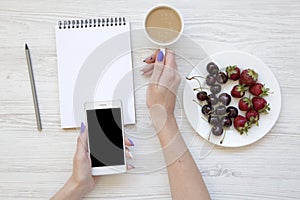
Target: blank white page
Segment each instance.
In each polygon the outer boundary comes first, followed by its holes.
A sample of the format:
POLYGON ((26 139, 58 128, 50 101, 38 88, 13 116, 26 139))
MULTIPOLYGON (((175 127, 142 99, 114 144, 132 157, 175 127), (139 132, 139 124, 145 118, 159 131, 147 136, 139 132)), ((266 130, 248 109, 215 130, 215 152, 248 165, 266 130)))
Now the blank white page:
POLYGON ((124 124, 135 124, 135 118, 134 96, 130 38, 130 25, 126 21, 126 25, 122 24, 115 24, 107 26, 100 26, 92 27, 66 28, 60 28, 56 25, 56 43, 58 68, 59 90, 61 125, 62 128, 70 128, 79 127, 81 122, 85 121, 84 102, 103 101, 121 99, 123 106, 124 124))

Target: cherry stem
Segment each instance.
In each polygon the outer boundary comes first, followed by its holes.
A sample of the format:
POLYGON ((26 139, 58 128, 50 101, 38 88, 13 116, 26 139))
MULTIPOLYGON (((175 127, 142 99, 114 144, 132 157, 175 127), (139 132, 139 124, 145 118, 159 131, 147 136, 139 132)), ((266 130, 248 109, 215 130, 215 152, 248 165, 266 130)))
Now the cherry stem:
POLYGON ((212 132, 211 130, 208 137, 208 141, 210 141, 210 137, 212 132))
MULTIPOLYGON (((200 76, 193 76, 189 78, 187 76, 186 79, 189 80, 196 80, 198 82, 200 90, 201 92, 203 90, 202 86, 200 82, 197 78, 203 78, 204 80, 204 77, 200 76)), ((195 89, 194 88, 194 90, 195 90, 195 89)))
POLYGON ((194 99, 192 100, 199 105, 201 108, 202 106, 199 102, 194 99))
POLYGON ((220 144, 222 144, 226 135, 226 133, 227 129, 225 129, 224 135, 220 142, 220 144))

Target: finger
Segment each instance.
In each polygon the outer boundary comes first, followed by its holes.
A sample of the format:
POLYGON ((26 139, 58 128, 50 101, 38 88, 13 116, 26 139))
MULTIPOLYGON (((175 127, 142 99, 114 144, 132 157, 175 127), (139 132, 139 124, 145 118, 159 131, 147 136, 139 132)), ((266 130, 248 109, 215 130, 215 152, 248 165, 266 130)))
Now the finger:
POLYGON ((169 49, 166 49, 165 61, 165 65, 166 65, 177 70, 177 66, 175 58, 175 52, 169 49))
POLYGON ((159 82, 159 80, 163 71, 164 65, 164 55, 162 51, 159 51, 159 52, 156 59, 154 66, 154 68, 151 78, 150 83, 158 84, 159 82))
POLYGON ((88 151, 87 146, 87 129, 83 122, 81 124, 80 132, 81 132, 77 139, 77 151, 85 152, 86 153, 88 151))
POLYGON ((148 73, 147 72, 154 69, 154 63, 149 63, 151 64, 147 64, 147 65, 143 67, 141 71, 144 73, 148 73))
POLYGON ((143 76, 147 76, 145 77, 150 76, 152 75, 154 70, 151 70, 143 74, 143 76))
POLYGON ((133 159, 133 156, 129 149, 126 147, 125 152, 126 158, 133 159))
POLYGON ((130 138, 126 137, 125 138, 125 145, 130 146, 135 146, 134 143, 130 138))
POLYGON ((152 55, 148 57, 144 60, 142 61, 144 62, 148 63, 146 64, 154 63, 156 59, 158 52, 159 54, 159 49, 157 49, 152 55))
POLYGON ((127 166, 127 170, 130 170, 135 168, 133 165, 129 164, 127 166))

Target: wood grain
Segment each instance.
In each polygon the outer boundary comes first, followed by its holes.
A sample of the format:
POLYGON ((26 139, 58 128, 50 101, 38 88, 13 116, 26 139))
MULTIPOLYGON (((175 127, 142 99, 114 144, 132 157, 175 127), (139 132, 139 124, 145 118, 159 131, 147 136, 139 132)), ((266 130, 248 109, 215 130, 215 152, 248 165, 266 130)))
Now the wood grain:
MULTIPOLYGON (((54 27, 58 20, 78 17, 83 18, 120 16, 126 16, 131 22, 132 29, 137 30, 141 29, 144 15, 149 8, 162 2, 156 0, 143 2, 135 1, 58 0, 47 0, 43 1, 29 0, 19 1, 18 0, 0 1, 0 92, 0 128, 1 132, 0 149, 0 199, 48 199, 57 191, 71 174, 73 157, 78 129, 61 130, 60 125, 57 74, 57 68, 54 27), (25 41, 30 45, 43 126, 42 134, 37 131, 24 49, 25 41)), ((182 105, 183 80, 179 89, 176 110, 181 131, 204 178, 213 199, 250 199, 300 199, 300 162, 299 158, 300 132, 300 106, 298 102, 300 81, 298 73, 300 52, 300 3, 296 0, 281 1, 277 0, 259 1, 218 0, 206 1, 181 2, 172 0, 168 3, 178 8, 184 17, 185 23, 184 37, 191 39, 193 43, 201 46, 201 41, 224 42, 258 57, 269 66, 279 81, 282 94, 282 109, 278 121, 268 135, 254 144, 240 148, 228 148, 214 147, 195 133, 186 119, 182 105)), ((143 65, 142 61, 156 47, 147 42, 141 35, 132 38, 133 47, 146 46, 142 49, 133 49, 133 60, 136 94, 137 126, 126 126, 126 133, 136 142, 136 147, 132 150, 135 158, 130 162, 137 167, 127 174, 101 177, 97 182, 96 188, 85 197, 89 199, 112 199, 129 200, 171 199, 167 175, 160 146, 151 124, 145 105, 145 94, 148 79, 140 76, 139 71, 143 65)), ((197 47, 184 44, 174 48, 185 57, 178 57, 179 73, 184 77, 204 55, 197 47)))

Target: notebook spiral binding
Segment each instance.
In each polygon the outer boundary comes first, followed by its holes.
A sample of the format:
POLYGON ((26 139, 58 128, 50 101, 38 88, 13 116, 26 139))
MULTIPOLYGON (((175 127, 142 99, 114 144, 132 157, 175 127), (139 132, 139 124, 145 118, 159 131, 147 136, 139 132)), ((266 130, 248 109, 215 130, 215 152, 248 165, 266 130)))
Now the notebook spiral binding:
POLYGON ((74 20, 70 20, 58 21, 58 28, 61 29, 68 29, 83 28, 94 27, 113 26, 119 26, 126 25, 126 21, 125 17, 117 17, 113 18, 106 18, 88 19, 74 20))

